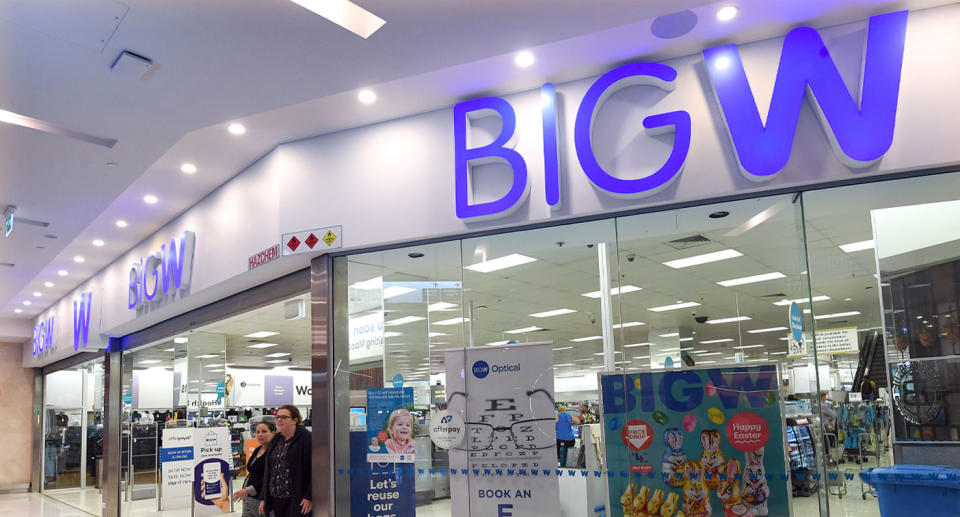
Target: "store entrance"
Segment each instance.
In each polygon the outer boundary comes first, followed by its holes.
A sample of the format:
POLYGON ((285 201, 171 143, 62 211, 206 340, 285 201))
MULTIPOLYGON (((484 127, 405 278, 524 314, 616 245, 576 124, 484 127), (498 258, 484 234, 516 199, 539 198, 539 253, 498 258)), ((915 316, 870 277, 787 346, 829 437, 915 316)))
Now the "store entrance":
POLYGON ((99 498, 102 478, 103 435, 104 363, 102 358, 87 363, 47 374, 44 379, 43 442, 42 476, 43 492, 52 497, 75 506, 83 507, 99 498))

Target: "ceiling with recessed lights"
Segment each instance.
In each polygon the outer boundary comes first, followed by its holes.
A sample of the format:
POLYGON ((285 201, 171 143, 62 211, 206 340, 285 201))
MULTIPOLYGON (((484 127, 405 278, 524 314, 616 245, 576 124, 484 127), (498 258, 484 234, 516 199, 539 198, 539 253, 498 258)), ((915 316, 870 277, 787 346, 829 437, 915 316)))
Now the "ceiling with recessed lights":
POLYGON ((4 88, 0 88, 0 109, 32 119, 3 116, 0 125, 0 205, 17 205, 17 216, 42 222, 48 226, 18 225, 10 237, 0 240, 0 261, 15 265, 0 268, 0 317, 30 318, 282 142, 449 106, 457 100, 482 91, 504 93, 536 87, 541 81, 589 76, 616 62, 640 56, 663 58, 695 52, 711 41, 753 41, 781 33, 794 23, 833 24, 865 18, 876 8, 922 8, 948 3, 943 1, 817 0, 786 7, 764 0, 742 0, 732 21, 719 22, 715 15, 724 4, 702 0, 661 0, 558 4, 547 0, 485 2, 481 10, 473 3, 365 1, 355 2, 387 22, 365 39, 288 0, 223 0, 196 2, 90 0, 82 7, 56 0, 10 0, 0 7, 1 58, 4 88), (700 20, 684 34, 659 37, 650 31, 654 18, 691 8, 700 20), (142 78, 111 72, 111 65, 123 49, 151 59, 152 67, 142 78), (589 38, 579 56, 560 51, 577 38, 589 38), (457 80, 440 83, 430 73, 439 71, 457 80), (357 101, 362 88, 369 88, 368 105, 357 101), (600 44, 605 40, 618 41, 629 34, 621 45, 600 44))

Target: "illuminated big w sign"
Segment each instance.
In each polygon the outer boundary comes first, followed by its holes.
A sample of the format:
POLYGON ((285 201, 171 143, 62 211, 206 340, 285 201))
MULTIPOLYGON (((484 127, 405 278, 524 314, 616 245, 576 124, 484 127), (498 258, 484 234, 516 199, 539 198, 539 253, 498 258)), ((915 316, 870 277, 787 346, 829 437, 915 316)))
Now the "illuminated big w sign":
MULTIPOLYGON (((858 98, 852 98, 820 35, 810 27, 795 28, 785 38, 766 123, 762 121, 736 45, 726 45, 702 51, 710 80, 743 175, 754 182, 770 181, 788 162, 805 96, 815 110, 839 160, 849 167, 865 167, 879 160, 892 146, 908 13, 903 11, 870 18, 858 98)), ((525 159, 513 147, 516 141, 516 114, 510 103, 500 97, 488 97, 463 102, 454 106, 456 211, 460 219, 475 220, 503 217, 517 209, 529 194, 530 186, 525 159), (513 181, 506 195, 494 201, 473 203, 469 167, 493 159, 503 159, 511 166, 513 181), (487 113, 496 114, 502 121, 501 133, 492 143, 481 147, 468 147, 469 120, 487 113)), ((647 116, 642 123, 649 133, 675 132, 673 150, 662 168, 641 179, 621 179, 610 174, 599 165, 592 148, 591 135, 595 116, 606 99, 620 88, 643 83, 669 92, 674 89, 678 73, 672 67, 657 63, 633 63, 619 67, 600 77, 588 90, 578 108, 574 130, 574 145, 579 162, 586 176, 600 192, 616 197, 636 198, 649 196, 665 188, 680 175, 691 144, 691 115, 684 110, 647 116)), ((545 200, 553 208, 559 207, 561 195, 556 95, 552 83, 541 87, 545 200)))
POLYGON ((143 259, 133 263, 129 271, 128 309, 137 309, 154 302, 159 302, 164 296, 178 292, 182 295, 189 288, 191 281, 196 238, 195 233, 191 231, 184 231, 178 243, 176 238, 170 239, 169 246, 165 244, 143 259))

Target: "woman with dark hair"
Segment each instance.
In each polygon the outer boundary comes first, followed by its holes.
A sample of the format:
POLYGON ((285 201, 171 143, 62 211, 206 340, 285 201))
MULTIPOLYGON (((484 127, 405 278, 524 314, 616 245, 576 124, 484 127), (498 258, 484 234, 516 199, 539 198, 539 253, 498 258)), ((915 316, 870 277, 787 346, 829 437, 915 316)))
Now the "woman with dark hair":
POLYGON ((311 487, 311 433, 302 425, 303 419, 298 409, 292 405, 284 405, 278 409, 276 417, 278 433, 274 436, 267 449, 264 475, 260 492, 261 502, 259 508, 261 514, 269 516, 271 511, 275 517, 293 517, 311 513, 312 508, 311 487))
POLYGON ((241 489, 235 492, 232 497, 234 502, 243 502, 242 517, 259 517, 260 490, 262 486, 266 460, 264 456, 268 446, 276 433, 277 428, 274 422, 266 420, 258 423, 255 430, 255 437, 259 445, 250 455, 247 461, 247 476, 241 489))

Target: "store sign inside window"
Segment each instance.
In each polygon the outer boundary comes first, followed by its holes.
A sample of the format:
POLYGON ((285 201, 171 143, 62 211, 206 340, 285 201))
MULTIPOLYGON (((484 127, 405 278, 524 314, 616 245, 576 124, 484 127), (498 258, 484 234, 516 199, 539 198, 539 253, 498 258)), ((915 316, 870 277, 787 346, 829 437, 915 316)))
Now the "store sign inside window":
MULTIPOLYGON (((761 117, 736 45, 719 46, 702 52, 716 101, 730 138, 741 173, 752 182, 764 182, 773 179, 788 163, 804 98, 812 105, 839 160, 850 168, 864 168, 882 158, 893 142, 908 11, 900 11, 870 18, 860 80, 859 99, 852 98, 818 31, 808 27, 798 27, 785 36, 766 124, 761 117)), ((502 218, 519 208, 529 195, 530 185, 525 158, 515 149, 517 121, 514 107, 502 97, 487 97, 461 102, 454 107, 455 157, 455 195, 457 216, 465 221, 502 218), (493 201, 472 203, 470 167, 493 160, 505 160, 512 170, 512 184, 505 195, 493 201), (500 134, 488 145, 468 148, 470 121, 493 114, 502 120, 500 134)), ((642 123, 649 134, 675 133, 673 148, 665 163, 651 175, 636 179, 620 179, 602 168, 594 154, 591 135, 597 112, 610 95, 627 86, 648 85, 670 92, 676 87, 677 71, 668 65, 647 62, 622 65, 597 79, 581 100, 573 130, 573 144, 582 170, 598 191, 617 198, 643 198, 663 190, 681 175, 691 144, 692 115, 681 110, 647 116, 642 123)), ((558 121, 554 85, 547 83, 541 89, 545 202, 554 209, 560 205, 558 121)))
POLYGON ((178 243, 176 238, 171 239, 168 245, 164 244, 145 258, 133 263, 129 271, 128 309, 141 311, 158 306, 166 300, 173 299, 179 294, 180 299, 188 293, 191 283, 194 253, 196 240, 195 233, 191 231, 184 231, 178 243))

